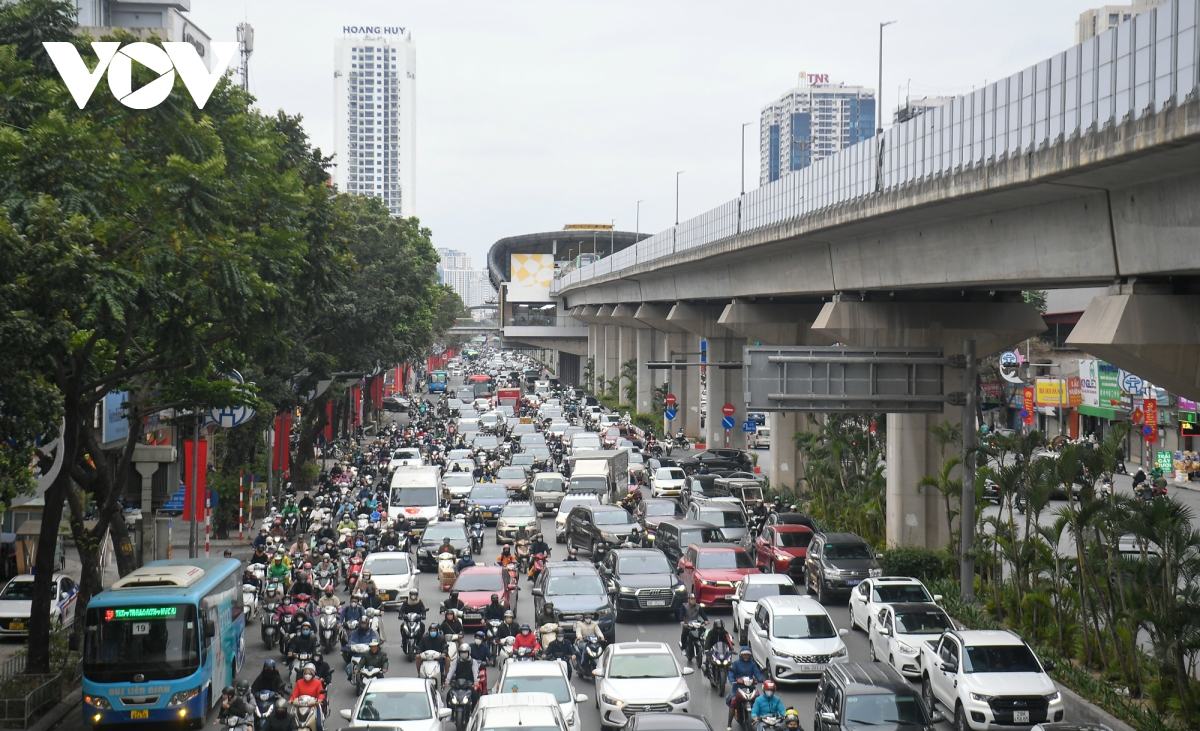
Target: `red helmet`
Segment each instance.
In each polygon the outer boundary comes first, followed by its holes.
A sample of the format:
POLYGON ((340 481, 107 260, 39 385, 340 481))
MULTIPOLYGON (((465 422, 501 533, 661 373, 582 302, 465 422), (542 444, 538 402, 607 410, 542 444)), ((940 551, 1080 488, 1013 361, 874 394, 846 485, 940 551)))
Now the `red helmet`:
POLYGON ((763 686, 764 691, 772 691, 776 690, 776 684, 774 680, 768 679, 764 681, 763 686))

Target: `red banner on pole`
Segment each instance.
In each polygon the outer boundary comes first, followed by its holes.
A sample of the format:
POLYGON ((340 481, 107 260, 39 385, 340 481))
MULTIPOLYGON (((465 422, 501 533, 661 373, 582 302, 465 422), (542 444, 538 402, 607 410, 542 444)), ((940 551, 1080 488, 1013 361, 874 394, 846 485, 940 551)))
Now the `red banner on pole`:
POLYGON ((1035 392, 1033 387, 1025 387, 1023 390, 1023 413, 1024 411, 1023 421, 1026 425, 1035 423, 1035 412, 1036 408, 1035 401, 1035 392))
POLYGON ((1158 439, 1158 405, 1156 400, 1152 398, 1145 398, 1143 408, 1145 419, 1145 426, 1143 429, 1146 443, 1157 443, 1158 439))
POLYGON ((204 507, 206 492, 207 440, 200 439, 199 444, 199 455, 197 475, 199 490, 193 490, 192 479, 193 470, 192 466, 195 448, 193 440, 184 440, 183 444, 184 458, 184 470, 185 498, 182 519, 190 522, 193 508, 198 516, 204 516, 204 507))
POLYGON ((273 468, 281 474, 289 471, 290 443, 290 433, 292 421, 292 414, 288 412, 277 415, 275 426, 276 438, 273 461, 273 468))
POLYGON ((326 412, 327 421, 324 432, 326 441, 331 441, 333 438, 333 405, 331 401, 326 401, 326 412))

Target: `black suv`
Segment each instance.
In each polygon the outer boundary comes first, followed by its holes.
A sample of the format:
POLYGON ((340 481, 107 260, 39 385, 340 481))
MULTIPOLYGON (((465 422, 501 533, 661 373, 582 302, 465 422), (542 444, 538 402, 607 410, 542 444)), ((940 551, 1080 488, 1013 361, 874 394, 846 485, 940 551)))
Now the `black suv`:
POLYGON ((825 603, 834 595, 848 597, 854 587, 864 579, 883 575, 875 553, 864 539, 852 533, 817 533, 808 546, 805 562, 806 583, 808 590, 816 594, 819 602, 825 603))
POLYGON ((572 509, 568 516, 566 523, 565 535, 568 548, 582 548, 596 554, 600 544, 618 545, 627 539, 636 524, 628 512, 619 506, 596 504, 581 504, 572 509))
POLYGON ((591 563, 559 561, 547 563, 546 568, 538 577, 531 592, 534 598, 534 616, 541 614, 547 602, 553 603, 559 624, 568 638, 574 638, 574 623, 583 618, 584 613, 593 612, 608 644, 615 642, 615 613, 603 580, 591 563))
POLYGON ((753 471, 754 462, 748 451, 737 449, 715 448, 688 455, 680 459, 680 465, 686 472, 693 473, 697 472, 701 465, 707 465, 711 472, 753 471))
POLYGON ((604 579, 616 610, 616 621, 625 621, 631 612, 669 612, 674 616, 687 595, 686 587, 677 577, 669 561, 661 550, 641 548, 626 548, 610 551, 598 567, 600 576, 604 579))
POLYGON ((438 550, 443 543, 443 539, 447 537, 458 556, 470 555, 470 540, 465 527, 462 522, 436 522, 428 525, 422 535, 416 548, 417 560, 417 568, 428 571, 436 571, 438 550))
POLYGON ((726 542, 726 538, 721 529, 710 523, 700 521, 680 520, 665 520, 658 523, 654 545, 664 553, 672 566, 676 566, 688 546, 692 544, 726 542))
POLYGON ((931 714, 917 693, 893 667, 884 664, 829 664, 816 688, 813 731, 843 731, 868 725, 880 725, 895 731, 933 731, 934 723, 943 720, 940 714, 931 714))

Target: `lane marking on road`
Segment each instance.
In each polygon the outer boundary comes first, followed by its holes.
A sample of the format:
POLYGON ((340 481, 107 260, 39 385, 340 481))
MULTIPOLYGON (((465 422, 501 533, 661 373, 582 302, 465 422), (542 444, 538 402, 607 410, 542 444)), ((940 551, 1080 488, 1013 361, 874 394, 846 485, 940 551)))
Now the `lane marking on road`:
POLYGON ((646 630, 644 626, 640 625, 638 625, 638 629, 639 633, 646 633, 646 630))

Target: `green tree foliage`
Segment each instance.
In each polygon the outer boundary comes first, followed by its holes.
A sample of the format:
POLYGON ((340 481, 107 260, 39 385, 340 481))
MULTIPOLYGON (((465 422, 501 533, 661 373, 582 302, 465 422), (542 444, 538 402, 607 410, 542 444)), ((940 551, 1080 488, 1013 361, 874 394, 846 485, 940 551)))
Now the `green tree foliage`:
POLYGON ((822 419, 809 414, 810 431, 797 432, 794 437, 795 445, 802 455, 807 493, 806 511, 820 520, 827 529, 850 531, 858 534, 877 548, 885 545, 885 497, 886 481, 883 471, 882 451, 884 446, 883 436, 870 434, 870 424, 883 421, 878 416, 859 414, 828 414, 822 419))

